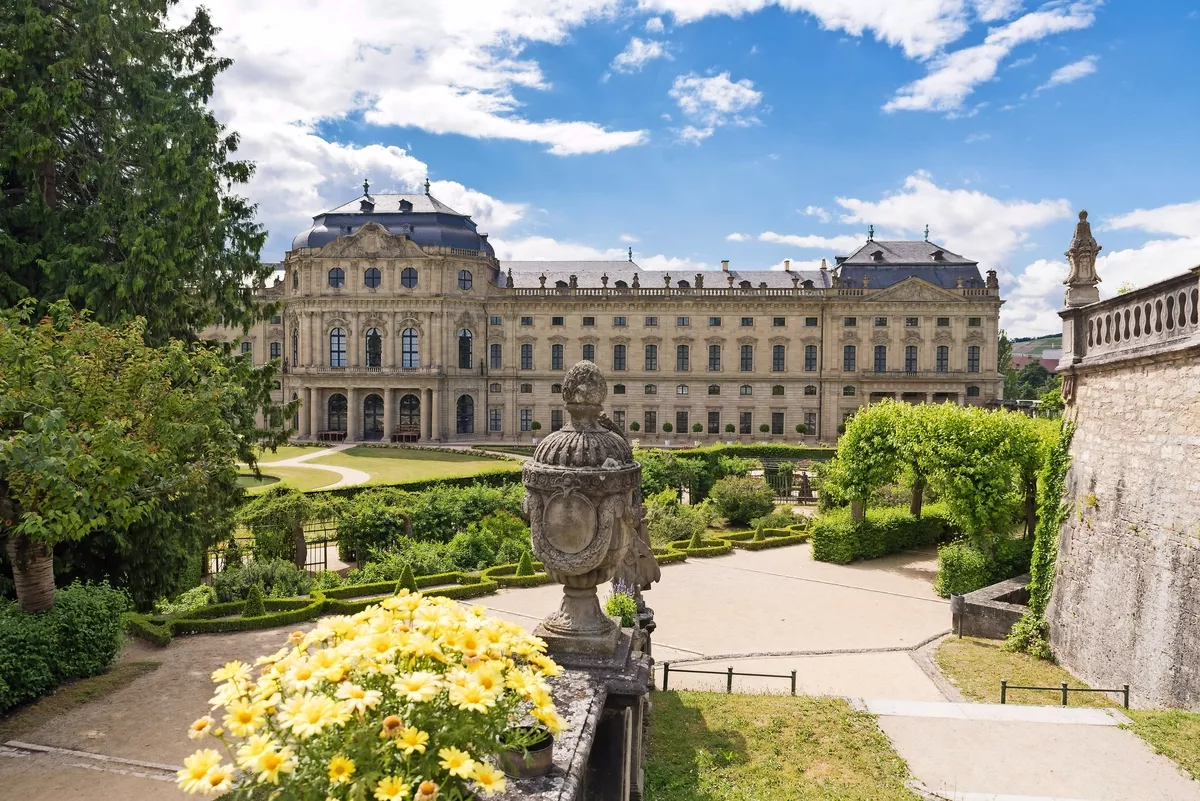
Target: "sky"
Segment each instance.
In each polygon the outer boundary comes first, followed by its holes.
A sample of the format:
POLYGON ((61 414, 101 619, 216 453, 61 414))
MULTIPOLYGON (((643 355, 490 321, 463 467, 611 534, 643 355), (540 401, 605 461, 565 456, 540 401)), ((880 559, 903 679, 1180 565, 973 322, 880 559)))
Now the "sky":
MULTIPOLYGON (((368 178, 372 193, 415 191, 429 178, 434 196, 475 219, 503 259, 623 259, 630 246, 641 267, 690 274, 728 261, 737 269, 781 269, 784 258, 803 268, 860 246, 871 224, 878 239, 929 239, 1000 273, 1003 326, 1014 337, 1058 332, 1068 246, 1079 209, 1087 209, 1103 251, 1098 263, 1102 296, 1174 275, 1200 263, 1200 47, 1200 3, 1193 0, 1034 2, 1011 0, 637 0, 203 0, 220 32, 215 47, 234 63, 219 79, 211 106, 219 120, 241 136, 240 156, 258 164, 253 180, 237 190, 255 203, 269 236, 262 258, 277 261, 314 215, 355 198, 368 178)), ((195 13, 187 1, 173 11, 176 23, 195 13)))

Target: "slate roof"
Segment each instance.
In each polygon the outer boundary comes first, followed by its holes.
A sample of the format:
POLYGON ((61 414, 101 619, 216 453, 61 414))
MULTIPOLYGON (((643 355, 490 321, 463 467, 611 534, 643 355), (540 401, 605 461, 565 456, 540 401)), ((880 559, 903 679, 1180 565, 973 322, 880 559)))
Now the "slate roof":
POLYGON ((375 194, 367 196, 361 196, 352 201, 323 213, 326 214, 361 214, 360 206, 363 199, 368 198, 374 202, 374 213, 400 213, 400 201, 406 201, 412 205, 410 213, 442 213, 458 216, 464 216, 430 195, 422 194, 375 194))
POLYGON ((850 286, 861 287, 863 278, 867 276, 869 288, 885 288, 915 276, 933 285, 948 289, 955 288, 960 277, 965 287, 984 287, 985 283, 976 262, 954 253, 935 243, 924 241, 888 241, 870 240, 848 257, 841 259, 836 271, 839 279, 850 286), (939 261, 933 258, 938 251, 943 256, 939 261), (874 258, 875 252, 881 253, 881 261, 874 258))
POLYGON ((673 289, 681 279, 694 288, 696 272, 703 274, 705 288, 727 288, 729 275, 733 274, 735 287, 743 281, 750 281, 751 287, 756 289, 764 281, 769 288, 792 288, 792 275, 798 275, 801 283, 811 279, 815 288, 828 288, 831 283, 830 272, 824 275, 819 271, 750 270, 746 271, 732 269, 727 273, 720 270, 644 270, 635 262, 623 261, 513 261, 501 262, 501 283, 511 267, 515 288, 540 288, 539 277, 544 273, 547 278, 546 286, 553 289, 558 281, 569 282, 570 275, 576 275, 579 288, 602 288, 601 276, 607 274, 610 288, 616 287, 618 281, 623 281, 631 287, 636 272, 641 288, 663 288, 665 276, 670 276, 673 289))
POLYGON ((894 264, 916 265, 929 264, 976 265, 977 263, 952 252, 944 247, 928 241, 890 241, 870 240, 843 260, 841 264, 860 265, 894 264), (878 262, 871 255, 877 251, 882 252, 883 262, 878 262), (943 259, 935 262, 933 254, 938 251, 942 252, 943 259))
POLYGON ((315 216, 311 228, 293 238, 292 249, 307 247, 322 247, 340 236, 352 233, 367 221, 376 222, 393 234, 404 234, 419 246, 445 246, 481 251, 494 256, 494 249, 487 240, 486 234, 479 234, 475 223, 468 215, 460 214, 429 194, 385 194, 363 195, 345 204, 315 216), (368 209, 362 208, 364 199, 372 204, 368 209), (402 211, 402 203, 412 204, 410 209, 402 211))

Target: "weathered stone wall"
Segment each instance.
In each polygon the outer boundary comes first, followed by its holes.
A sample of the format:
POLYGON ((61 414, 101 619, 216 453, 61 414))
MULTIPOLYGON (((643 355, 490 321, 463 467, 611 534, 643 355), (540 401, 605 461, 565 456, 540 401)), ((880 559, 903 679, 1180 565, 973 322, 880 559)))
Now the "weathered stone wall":
POLYGON ((1192 346, 1121 360, 1074 371, 1074 402, 1066 408, 1077 424, 1065 497, 1070 509, 1060 537, 1056 579, 1048 617, 1055 654, 1071 672, 1095 686, 1116 687, 1128 682, 1136 706, 1169 706, 1200 709, 1200 347, 1192 346))

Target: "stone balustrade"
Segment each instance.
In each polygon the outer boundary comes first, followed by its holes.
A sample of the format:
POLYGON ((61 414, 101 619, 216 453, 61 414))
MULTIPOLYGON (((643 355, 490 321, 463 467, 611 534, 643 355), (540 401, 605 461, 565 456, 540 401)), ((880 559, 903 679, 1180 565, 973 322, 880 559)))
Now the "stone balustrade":
MULTIPOLYGON (((854 287, 817 288, 757 287, 744 288, 740 287, 689 288, 673 287, 560 287, 548 286, 536 288, 520 288, 509 290, 518 297, 591 297, 600 298, 615 297, 626 298, 633 297, 660 298, 676 296, 694 297, 768 297, 772 298, 789 297, 818 298, 829 297, 868 297, 883 292, 886 288, 877 289, 854 287)), ((945 290, 966 297, 999 297, 999 290, 985 287, 964 287, 945 290)))

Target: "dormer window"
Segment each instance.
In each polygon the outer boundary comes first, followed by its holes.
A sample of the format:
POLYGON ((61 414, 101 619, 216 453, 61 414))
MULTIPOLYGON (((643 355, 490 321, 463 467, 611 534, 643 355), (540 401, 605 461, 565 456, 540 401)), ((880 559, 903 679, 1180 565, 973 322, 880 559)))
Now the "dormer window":
POLYGON ((940 261, 945 261, 944 251, 940 250, 935 250, 932 254, 932 260, 942 262, 940 261))
POLYGON ((374 202, 369 197, 365 197, 360 202, 360 211, 368 213, 374 211, 374 202))
POLYGON ((411 212, 413 207, 412 203, 405 199, 399 200, 398 208, 399 212, 411 212))
POLYGON ((810 290, 814 288, 814 284, 812 280, 804 280, 801 285, 803 289, 810 290))
POLYGON ((569 284, 565 281, 559 280, 555 282, 556 288, 561 289, 567 289, 569 284))
POLYGON ((628 288, 628 283, 622 280, 615 281, 615 287, 620 289, 624 289, 628 288))
POLYGON ((686 280, 682 279, 677 282, 677 287, 681 289, 686 289, 690 288, 690 283, 686 280))
POLYGON ((742 280, 744 281, 739 282, 739 287, 744 290, 751 290, 752 286, 751 282, 747 280, 742 280))
POLYGON ((884 255, 882 250, 877 250, 873 252, 872 251, 871 256, 872 260, 876 262, 884 262, 884 255))

